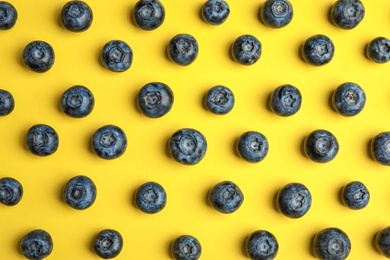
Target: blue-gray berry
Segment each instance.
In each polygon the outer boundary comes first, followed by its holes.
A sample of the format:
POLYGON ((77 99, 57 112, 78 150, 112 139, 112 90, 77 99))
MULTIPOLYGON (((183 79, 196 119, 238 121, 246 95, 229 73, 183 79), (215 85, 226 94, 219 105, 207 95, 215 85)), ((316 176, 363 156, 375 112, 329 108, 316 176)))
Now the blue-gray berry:
POLYGON ((169 86, 163 83, 159 82, 152 82, 143 86, 139 92, 137 98, 137 103, 139 108, 144 115, 151 118, 157 118, 161 117, 170 111, 173 105, 174 97, 173 93, 169 86))
POLYGON ((125 133, 122 129, 117 126, 113 125, 106 125, 96 130, 92 138, 91 143, 92 148, 96 155, 103 159, 109 160, 114 159, 119 157, 126 151, 127 145, 127 138, 125 133))
POLYGON ((288 0, 266 0, 262 6, 260 10, 260 16, 264 24, 272 28, 280 28, 284 27, 289 24, 292 20, 293 16, 293 8, 291 4, 288 0))
POLYGON ((207 109, 211 112, 218 115, 223 115, 229 113, 233 108, 235 100, 234 97, 233 92, 228 88, 224 86, 218 85, 213 87, 206 93, 204 100, 204 104, 207 109))
POLYGON ((301 106, 302 100, 302 96, 298 88, 288 84, 277 87, 273 92, 270 97, 270 107, 272 111, 278 115, 283 116, 290 116, 298 112, 301 106))
POLYGON ((63 7, 61 13, 61 21, 64 27, 69 30, 73 32, 82 32, 86 30, 91 26, 93 19, 93 13, 90 7, 83 1, 78 0, 76 1, 71 1, 66 3, 63 7))
POLYGON ((81 85, 77 85, 70 88, 63 93, 60 106, 62 111, 69 116, 76 118, 81 118, 85 117, 91 113, 93 109, 94 105, 94 97, 92 93, 89 89, 81 85))
POLYGON ((342 260, 347 258, 350 252, 351 248, 351 243, 347 234, 338 228, 326 228, 317 233, 314 238, 312 244, 314 253, 317 258, 323 260, 342 260))
POLYGON ((135 194, 135 202, 138 208, 142 211, 149 214, 153 214, 161 211, 165 206, 167 202, 167 196, 165 191, 163 187, 159 184, 155 182, 146 182, 138 188, 135 194))
POLYGON ((264 230, 258 230, 254 232, 249 236, 248 236, 245 242, 245 250, 248 257, 252 260, 271 260, 276 258, 279 248, 279 246, 276 238, 273 234, 268 231, 264 230))
POLYGON ((337 87, 332 96, 332 104, 336 111, 340 114, 344 116, 354 116, 361 112, 365 105, 366 100, 366 96, 364 91, 358 84, 350 82, 346 82, 337 87))
POLYGON ((328 63, 332 60, 335 51, 335 47, 331 39, 324 35, 319 34, 308 38, 303 44, 301 50, 302 56, 305 61, 309 64, 316 66, 320 66, 324 65, 328 63))
POLYGON ((96 254, 100 257, 104 259, 110 259, 115 257, 119 255, 122 250, 123 246, 123 239, 121 235, 118 231, 111 229, 104 229, 98 233, 94 239, 93 244, 93 249, 96 254))
POLYGON ((9 91, 0 89, 0 116, 5 116, 9 114, 13 111, 15 106, 15 102, 13 97, 11 93, 9 91))
POLYGON ((33 41, 28 44, 24 49, 23 54, 23 61, 26 66, 33 71, 38 73, 42 73, 47 71, 53 66, 55 59, 55 54, 53 49, 51 45, 46 42, 42 41, 33 41))
POLYGON ((90 178, 86 176, 75 176, 68 181, 65 186, 63 193, 63 198, 66 203, 71 207, 75 209, 82 210, 90 207, 94 202, 96 198, 97 194, 96 186, 90 178))
POLYGON ((20 249, 24 256, 29 259, 36 260, 40 260, 50 255, 53 249, 53 242, 52 238, 49 233, 41 229, 37 229, 30 232, 24 236, 21 240, 20 245, 20 249))
POLYGON ((209 192, 208 198, 209 202, 213 208, 222 213, 229 214, 234 212, 239 209, 242 204, 244 200, 244 196, 242 192, 238 186, 234 183, 230 181, 224 181, 215 185, 209 192))
POLYGON ((15 24, 17 20, 18 16, 17 10, 15 8, 11 3, 3 1, 0 1, 0 30, 7 30, 12 28, 15 24))
POLYGON ((219 25, 225 22, 227 19, 230 13, 230 9, 228 3, 224 0, 207 0, 202 7, 201 11, 202 17, 206 22, 212 25, 219 25))
POLYGON ((53 154, 58 149, 59 143, 59 138, 57 133, 51 126, 44 124, 38 124, 33 126, 28 130, 26 138, 26 144, 29 151, 34 154, 40 156, 47 156, 53 154))
POLYGON ((237 38, 232 45, 231 49, 231 53, 234 60, 240 64, 245 65, 251 65, 257 62, 259 59, 261 55, 262 51, 262 47, 261 43, 255 36, 249 35, 242 35, 237 38))
POLYGON ((349 208, 354 210, 361 209, 367 206, 369 202, 370 198, 370 194, 366 186, 362 183, 358 181, 353 181, 344 186, 341 192, 341 196, 343 204, 349 208))
POLYGON ((130 46, 126 42, 119 40, 112 40, 105 44, 102 50, 100 58, 102 63, 104 67, 111 71, 116 72, 123 72, 129 69, 132 63, 133 59, 133 52, 130 46))
POLYGON ((263 160, 266 156, 268 154, 269 146, 267 138, 262 134, 258 132, 254 131, 249 131, 242 134, 238 139, 236 143, 236 149, 239 156, 246 161, 252 163, 257 163, 263 160))
POLYGON ((163 4, 158 0, 139 0, 136 4, 133 10, 133 18, 136 25, 140 28, 144 30, 152 30, 156 29, 161 26, 164 21, 165 17, 165 10, 163 4))
POLYGON ((378 250, 384 257, 389 258, 390 258, 390 226, 387 227, 378 232, 375 238, 375 245, 378 250))
POLYGON ((305 138, 304 143, 304 151, 307 157, 313 161, 319 163, 325 163, 330 161, 334 159, 337 154, 339 150, 339 145, 337 140, 335 136, 329 131, 320 129, 321 130, 316 130, 311 133, 305 138))
POLYGON ((0 203, 1 203, 7 206, 13 206, 19 203, 23 196, 23 188, 20 182, 13 178, 9 177, 5 177, 0 179, 0 203))
POLYGON ((382 132, 374 137, 371 142, 371 154, 374 160, 381 164, 386 166, 390 166, 390 132, 382 132))
POLYGON ((290 183, 285 186, 278 192, 276 200, 278 209, 281 213, 288 217, 293 218, 299 218, 303 216, 308 212, 310 208, 312 203, 312 199, 311 194, 307 187, 302 184, 298 183, 290 183))
POLYGON ((366 52, 366 54, 369 59, 375 62, 380 64, 388 62, 390 59, 390 41, 388 38, 382 37, 378 37, 374 39, 367 45, 366 52))
POLYGON ((171 249, 170 249, 172 257, 176 260, 196 260, 200 258, 202 251, 201 245, 199 241, 194 237, 189 235, 183 235, 176 238, 171 245, 171 249))
POLYGON ((194 62, 197 57, 199 50, 198 42, 196 40, 192 35, 186 34, 178 34, 172 38, 167 47, 167 54, 170 60, 177 64, 182 66, 186 66, 194 62))
POLYGON ((333 23, 337 26, 343 29, 352 29, 356 27, 360 23, 364 17, 365 13, 365 9, 363 3, 358 0, 337 0, 331 8, 330 12, 330 16, 333 23))

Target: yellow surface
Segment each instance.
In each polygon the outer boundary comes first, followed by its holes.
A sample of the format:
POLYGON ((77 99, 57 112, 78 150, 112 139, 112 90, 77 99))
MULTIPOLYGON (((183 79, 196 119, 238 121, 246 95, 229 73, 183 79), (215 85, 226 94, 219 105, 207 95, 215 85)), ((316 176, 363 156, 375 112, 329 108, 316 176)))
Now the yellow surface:
POLYGON ((320 230, 327 227, 339 227, 349 235, 352 245, 349 259, 384 259, 371 244, 375 233, 389 225, 390 205, 390 169, 371 160, 368 150, 369 141, 377 134, 390 129, 390 89, 389 64, 377 64, 364 57, 364 47, 376 36, 389 36, 390 21, 389 16, 390 4, 388 0, 364 1, 366 15, 359 26, 349 31, 337 28, 329 22, 327 16, 333 0, 310 1, 293 0, 294 20, 284 29, 270 29, 258 21, 257 14, 263 0, 228 1, 232 12, 224 25, 210 26, 200 19, 199 12, 204 0, 163 1, 166 11, 166 21, 156 31, 143 31, 130 22, 129 15, 136 1, 87 1, 95 14, 91 28, 84 33, 71 33, 59 25, 60 10, 67 1, 15 0, 10 2, 18 9, 19 18, 14 28, 8 31, 0 31, 0 88, 9 90, 15 98, 16 108, 10 115, 0 118, 0 177, 8 176, 18 179, 24 187, 24 198, 14 207, 0 206, 0 259, 24 259, 18 248, 21 237, 34 228, 46 229, 52 236, 55 247, 49 259, 99 259, 91 250, 91 241, 100 230, 112 227, 123 235, 124 247, 117 259, 170 259, 169 246, 173 239, 182 234, 191 234, 200 240, 203 250, 202 259, 247 259, 242 250, 245 238, 253 231, 264 228, 276 236, 280 247, 277 259, 315 259, 310 250, 311 238, 320 230), (184 166, 171 159, 166 152, 168 138, 177 130, 185 127, 195 128, 204 134, 208 142, 208 150, 204 159, 196 166, 184 166), (175 100, 172 110, 161 119, 149 119, 142 115, 135 107, 135 97, 141 86, 152 81, 160 81, 169 85, 174 92, 175 100), (279 189, 289 182, 302 182, 312 193, 313 203, 309 212, 301 219, 289 219, 273 208, 274 197, 279 189), (106 124, 116 124, 127 133, 128 149, 122 157, 109 161, 98 158, 88 147, 93 131, 106 124), (337 86, 346 81, 356 82, 365 90, 367 97, 366 108, 356 117, 346 118, 337 114, 329 104, 330 95, 337 86), (326 164, 313 163, 301 151, 302 140, 312 131, 320 128, 331 131, 339 140, 340 152, 334 160, 326 164), (61 189, 70 178, 81 174, 89 176, 97 185, 98 195, 92 207, 83 211, 74 210, 61 201, 61 189), (232 180, 242 189, 245 199, 240 209, 231 215, 220 214, 206 203, 207 191, 222 180, 232 180), (86 85, 93 92, 96 103, 92 114, 82 119, 69 118, 59 110, 59 100, 65 90, 76 84, 86 85), (27 130, 36 123, 50 124, 60 136, 59 150, 54 154, 43 158, 30 154, 23 144, 27 130), (283 119, 267 109, 267 99, 274 88, 286 82, 300 88, 303 98, 301 110, 295 115, 283 119), (324 67, 313 67, 303 62, 298 55, 299 48, 308 37, 320 33, 325 34, 333 40, 336 49, 334 59, 324 67), (99 64, 99 54, 105 43, 114 39, 125 40, 133 48, 134 58, 131 68, 123 73, 112 73, 99 64), (145 181, 157 181, 167 190, 168 202, 164 210, 154 215, 144 214, 132 204, 133 192, 145 181), (233 148, 238 135, 249 130, 259 131, 268 138, 270 149, 267 157, 258 164, 247 163, 236 155, 233 148), (32 40, 45 40, 53 46, 56 56, 54 67, 44 74, 33 73, 21 64, 23 48, 32 40), (197 60, 187 68, 179 66, 166 59, 165 48, 170 39, 178 33, 190 33, 198 40, 200 51, 197 60), (263 54, 257 63, 250 67, 237 64, 229 56, 229 48, 233 41, 242 34, 254 34, 263 44, 263 54), (204 110, 202 100, 207 90, 217 84, 227 85, 236 95, 235 108, 228 115, 218 116, 204 110), (370 204, 364 210, 354 211, 342 205, 338 198, 339 191, 347 182, 358 180, 366 184, 371 194, 370 204))

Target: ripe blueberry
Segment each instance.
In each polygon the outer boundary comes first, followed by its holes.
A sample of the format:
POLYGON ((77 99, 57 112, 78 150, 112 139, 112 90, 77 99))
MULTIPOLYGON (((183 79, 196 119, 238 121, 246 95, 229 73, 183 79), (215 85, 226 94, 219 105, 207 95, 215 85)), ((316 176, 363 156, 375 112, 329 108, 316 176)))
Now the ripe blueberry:
POLYGON ((90 178, 86 176, 77 176, 70 179, 65 186, 63 193, 63 198, 66 203, 71 207, 75 209, 82 210, 88 208, 93 204, 95 200, 97 195, 96 186, 90 178))
POLYGON ((94 97, 91 91, 87 88, 83 86, 77 85, 70 88, 63 93, 61 100, 61 108, 63 112, 69 116, 76 118, 81 118, 85 117, 91 113, 93 109, 94 105, 94 97))
POLYGON ((354 116, 361 112, 365 105, 366 100, 366 96, 364 91, 359 85, 355 83, 348 82, 340 85, 334 92, 332 96, 332 102, 333 106, 338 113, 344 116, 354 116))
POLYGON ((139 0, 136 4, 133 11, 133 17, 135 22, 138 27, 144 30, 153 30, 161 26, 164 21, 165 17, 165 10, 163 4, 158 0, 139 0))
POLYGON ((365 9, 361 1, 357 0, 337 0, 330 10, 331 21, 337 26, 343 29, 352 29, 356 27, 362 20, 365 14, 365 9))
POLYGON ((8 2, 2 1, 0 1, 0 30, 7 30, 12 28, 15 24, 17 20, 18 16, 18 15, 17 11, 13 5, 8 2))
POLYGON ((210 111, 215 114, 221 115, 226 114, 232 110, 234 105, 234 101, 235 101, 233 93, 230 89, 224 86, 219 85, 213 87, 209 90, 205 96, 204 101, 205 107, 210 111))
POLYGON ((385 63, 389 61, 390 59, 390 40, 384 37, 378 37, 374 39, 367 45, 366 52, 366 54, 369 59, 377 63, 385 63))
POLYGON ((344 186, 341 192, 341 196, 343 204, 348 207, 348 208, 358 210, 356 209, 361 209, 367 206, 369 202, 370 196, 370 194, 368 190, 364 184, 358 181, 348 183, 346 186, 344 186))
POLYGON ((37 229, 32 231, 27 234, 21 239, 20 246, 21 251, 26 258, 35 260, 39 260, 45 258, 50 255, 53 249, 53 241, 49 233, 41 229, 37 229))
POLYGON ((228 17, 230 13, 230 9, 228 4, 226 1, 222 0, 207 0, 202 7, 201 11, 202 17, 206 22, 212 25, 219 25, 225 22, 228 17))
POLYGON ((128 44, 123 41, 119 40, 113 40, 105 44, 101 53, 101 61, 104 67, 111 71, 116 72, 123 72, 129 69, 132 63, 133 58, 133 54, 132 50, 128 44))
POLYGON ((240 64, 245 65, 251 65, 257 62, 259 59, 261 55, 262 51, 262 47, 261 43, 255 36, 249 35, 242 35, 236 39, 232 45, 231 50, 232 56, 234 60, 240 64))
POLYGON ((269 147, 267 138, 262 134, 258 132, 253 131, 249 131, 242 134, 238 139, 236 143, 236 148, 237 152, 240 157, 248 162, 253 163, 257 163, 261 161, 265 158, 268 153, 269 147))
POLYGON ((156 213, 160 211, 165 207, 167 200, 166 193, 164 189, 160 184, 153 182, 147 182, 140 186, 137 190, 135 194, 135 202, 138 208, 143 212, 151 214, 156 213))
POLYGON ((186 66, 192 63, 196 58, 198 54, 199 48, 198 43, 194 37, 188 34, 178 34, 172 38, 167 47, 167 54, 170 59, 175 63, 182 66, 186 66))
POLYGON ((299 90, 295 87, 287 84, 288 85, 283 85, 276 88, 272 93, 270 97, 270 106, 272 111, 278 115, 283 116, 290 116, 298 112, 301 106, 302 100, 302 96, 299 90))
POLYGON ((171 245, 171 254, 175 260, 196 260, 200 258, 202 249, 201 250, 201 245, 199 241, 194 237, 189 235, 182 235, 175 239, 171 245))
POLYGON ((29 151, 34 154, 40 156, 45 156, 53 154, 58 148, 59 144, 59 138, 57 132, 51 127, 47 125, 43 124, 38 124, 31 127, 28 131, 26 138, 26 144, 29 151))
POLYGON ((292 218, 299 218, 303 216, 307 213, 311 206, 312 200, 311 194, 307 188, 307 187, 302 184, 298 183, 289 183, 278 192, 276 200, 279 211, 286 216, 292 218))
POLYGON ((324 65, 330 62, 334 55, 335 49, 333 42, 327 36, 323 35, 314 35, 306 40, 303 44, 301 50, 303 59, 309 64, 316 66, 324 65))
POLYGON ((212 207, 218 211, 222 213, 229 214, 234 212, 239 209, 242 204, 244 200, 244 196, 239 187, 234 183, 230 181, 224 181, 215 185, 209 192, 208 199, 212 207))
POLYGON ((268 231, 264 230, 259 230, 254 232, 249 236, 247 238, 245 243, 245 247, 246 253, 250 259, 255 260, 270 260, 274 259, 277 255, 279 247, 276 237, 268 231))
POLYGON ((288 0, 266 0, 262 6, 260 10, 260 16, 264 24, 272 28, 281 28, 287 25, 292 21, 293 15, 293 8, 291 4, 288 0))
POLYGON ((152 118, 157 118, 161 117, 170 111, 173 105, 174 96, 172 90, 166 84, 159 82, 151 82, 142 87, 138 94, 137 100, 138 102, 138 106, 142 113, 146 116, 152 118))
POLYGON ((390 226, 383 229, 379 232, 378 233, 375 238, 375 243, 376 247, 381 254, 387 258, 390 258, 390 226))
POLYGON ((339 146, 338 142, 336 138, 333 134, 326 130, 315 130, 306 137, 304 143, 304 152, 308 158, 315 162, 321 163, 325 163, 330 161, 335 158, 339 150, 339 146))
POLYGON ((5 116, 11 113, 14 109, 15 104, 14 99, 11 93, 5 90, 1 90, 0 88, 0 116, 5 116))
POLYGON ((374 160, 381 164, 386 166, 390 166, 390 132, 382 132, 374 137, 371 142, 371 153, 374 160))
POLYGON ((325 260, 342 260, 347 258, 350 252, 351 248, 351 244, 349 239, 346 233, 341 230, 337 228, 326 228, 317 233, 314 238, 312 246, 313 246, 313 251, 315 255, 318 259, 325 260))
POLYGON ((100 158, 109 160, 110 159, 114 159, 120 157, 125 151, 127 147, 127 138, 123 130, 117 126, 111 125, 106 125, 96 130, 93 136, 91 141, 91 145, 93 150, 100 158))
POLYGON ((23 54, 23 61, 26 66, 33 71, 38 73, 42 73, 47 71, 53 66, 55 58, 55 54, 53 49, 51 45, 46 42, 42 41, 33 41, 28 44, 24 49, 23 54))
POLYGON ((19 202, 22 198, 23 194, 23 188, 20 182, 15 179, 9 177, 5 177, 0 179, 0 203, 1 203, 8 206, 13 206, 19 203, 19 202))
POLYGON ((118 256, 121 251, 123 247, 123 239, 121 235, 118 231, 110 229, 107 229, 100 231, 94 239, 93 244, 93 249, 96 254, 100 257, 104 259, 109 259, 118 256))
POLYGON ((176 161, 185 165, 194 165, 198 163, 202 160, 206 153, 207 149, 207 142, 204 136, 198 131, 194 129, 185 128, 177 131, 173 134, 169 140, 169 150, 172 157, 176 161))
POLYGON ((91 26, 93 18, 93 14, 91 9, 85 2, 77 0, 78 1, 71 1, 65 4, 62 9, 61 16, 61 21, 64 27, 69 30, 73 32, 81 32, 87 30, 91 26))

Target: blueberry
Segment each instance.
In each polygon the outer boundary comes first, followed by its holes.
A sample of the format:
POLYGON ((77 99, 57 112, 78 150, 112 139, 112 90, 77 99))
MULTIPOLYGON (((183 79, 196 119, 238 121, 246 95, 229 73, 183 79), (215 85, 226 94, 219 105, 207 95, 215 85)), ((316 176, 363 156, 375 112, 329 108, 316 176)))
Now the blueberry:
POLYGON ((365 13, 365 9, 361 1, 357 0, 337 0, 330 10, 330 16, 333 23, 337 26, 343 29, 352 29, 356 27, 360 23, 364 17, 365 13))
POLYGON ((52 154, 58 149, 59 143, 59 138, 57 132, 53 128, 48 125, 42 124, 38 124, 31 127, 28 131, 26 138, 26 144, 29 151, 34 154, 40 156, 47 156, 52 154))
POLYGON ((240 64, 245 65, 251 65, 257 62, 259 59, 261 55, 262 51, 262 47, 261 43, 255 36, 249 35, 242 35, 236 39, 232 45, 231 50, 232 56, 234 60, 240 64))
POLYGON ((336 138, 333 134, 326 130, 315 130, 306 137, 304 143, 304 151, 307 157, 313 161, 319 163, 325 163, 330 161, 335 158, 339 150, 339 146, 338 142, 336 138))
POLYGON ((230 9, 228 4, 226 1, 222 0, 207 0, 202 7, 201 11, 202 17, 206 22, 212 25, 219 25, 225 22, 228 17, 230 13, 230 9))
POLYGON ((151 118, 157 118, 161 117, 170 111, 173 105, 174 97, 172 90, 166 84, 159 82, 151 82, 142 87, 137 96, 138 106, 144 115, 151 118))
POLYGON ((315 255, 318 259, 325 260, 342 260, 347 258, 350 252, 351 248, 351 244, 349 239, 346 233, 341 230, 337 228, 326 228, 317 233, 314 238, 313 243, 313 251, 315 255))
POLYGON ((262 134, 258 132, 253 131, 249 131, 242 134, 238 139, 236 143, 236 148, 237 152, 240 157, 248 162, 253 163, 257 163, 261 161, 265 158, 268 153, 269 147, 267 138, 262 134))
POLYGON ((61 100, 61 108, 63 112, 69 116, 76 118, 81 118, 85 117, 91 113, 93 109, 94 105, 94 97, 92 93, 89 89, 81 85, 77 85, 70 88, 63 93, 61 100))
POLYGON ((177 131, 173 134, 169 140, 169 150, 171 155, 176 161, 185 165, 194 165, 198 163, 202 160, 206 153, 207 149, 207 142, 204 136, 198 131, 194 129, 185 128, 177 131))
POLYGON ((100 257, 104 259, 109 259, 118 256, 121 251, 123 247, 123 239, 121 235, 118 231, 110 229, 107 229, 100 231, 94 239, 93 244, 93 248, 95 253, 100 257))
POLYGON ((262 6, 260 10, 260 16, 264 24, 272 28, 280 28, 284 27, 289 24, 292 20, 293 16, 293 8, 291 4, 288 0, 266 0, 262 6))
POLYGON ((212 87, 206 94, 204 98, 204 103, 206 108, 211 112, 218 115, 222 115, 226 114, 232 110, 234 105, 234 101, 235 101, 233 93, 230 89, 224 86, 218 85, 213 87, 212 87))
POLYGON ((378 37, 374 39, 367 45, 366 52, 366 54, 369 59, 377 63, 385 63, 389 61, 390 59, 390 40, 384 37, 378 37))
POLYGON ((123 41, 117 40, 113 40, 105 44, 101 53, 101 61, 104 67, 111 71, 116 72, 123 72, 129 69, 132 63, 133 58, 133 54, 132 50, 128 44, 123 41))
POLYGON ((110 159, 114 159, 119 157, 125 152, 127 145, 127 138, 123 130, 117 126, 111 125, 106 125, 96 130, 93 136, 91 141, 91 145, 93 150, 100 158, 109 160, 110 159))
POLYGON ((348 82, 340 85, 334 92, 332 96, 332 102, 333 106, 338 113, 344 116, 354 116, 361 112, 365 105, 366 100, 366 96, 364 91, 359 85, 355 83, 348 82))
POLYGON ((135 22, 138 27, 144 30, 153 30, 161 26, 164 21, 165 17, 165 11, 164 7, 160 1, 156 0, 139 0, 136 4, 133 11, 133 17, 135 22))
POLYGON ((330 62, 334 56, 335 48, 333 43, 327 36, 318 34, 320 35, 315 35, 307 39, 302 46, 301 50, 303 59, 309 64, 316 66, 324 65, 330 62))
POLYGON ((26 66, 33 71, 38 73, 42 73, 47 71, 53 66, 55 59, 55 54, 53 49, 51 45, 46 42, 42 41, 33 41, 28 44, 24 49, 23 54, 23 61, 26 66))
POLYGON ((381 254, 387 258, 390 258, 390 226, 383 229, 379 232, 378 233, 375 238, 375 245, 378 250, 381 254))
POLYGON ((342 201, 348 208, 358 210, 356 209, 361 209, 367 206, 369 202, 370 196, 370 194, 368 190, 364 184, 358 181, 348 183, 346 186, 343 187, 341 194, 342 201))
POLYGON ((223 181, 214 186, 209 192, 208 198, 209 202, 213 208, 222 213, 229 214, 234 212, 239 209, 242 204, 244 200, 244 196, 239 187, 234 183, 230 181, 223 181))
POLYGON ((0 1, 0 30, 7 30, 12 28, 15 24, 17 20, 18 16, 18 15, 17 11, 13 5, 8 2, 2 1, 0 1))
POLYGON ((86 30, 91 26, 93 18, 93 14, 91 9, 85 2, 77 0, 78 1, 71 1, 65 4, 62 9, 61 16, 61 21, 64 27, 69 30, 73 32, 82 32, 86 30))
POLYGON ((11 93, 5 90, 0 89, 0 116, 5 116, 11 113, 14 109, 15 104, 14 99, 11 93))
POLYGON ((301 106, 302 100, 302 96, 299 90, 295 87, 287 84, 288 85, 283 85, 276 88, 272 93, 270 97, 270 104, 271 110, 275 113, 280 116, 290 116, 297 113, 301 106))
POLYGON ((390 132, 382 132, 374 137, 371 142, 371 153, 374 160, 381 164, 386 166, 390 166, 390 132))
POLYGON ((167 200, 166 193, 164 189, 160 184, 153 182, 147 182, 140 186, 137 190, 135 194, 135 202, 138 208, 143 212, 151 214, 156 213, 160 211, 165 207, 167 200))
POLYGON ((5 177, 0 179, 0 203, 1 203, 7 206, 13 206, 19 203, 19 202, 22 198, 23 194, 23 188, 20 182, 15 179, 9 177, 5 177))
POLYGON ((95 200, 97 195, 96 186, 90 178, 86 176, 77 176, 70 179, 65 186, 63 193, 63 197, 65 202, 71 207, 75 209, 82 210, 88 208, 93 204, 95 200))
POLYGON ((259 230, 254 232, 249 236, 247 238, 245 244, 245 248, 246 252, 250 259, 255 260, 271 260, 276 258, 278 252, 279 246, 276 238, 273 234, 268 231, 264 230, 259 230))
POLYGON ((289 183, 278 192, 276 200, 278 210, 283 214, 288 217, 293 218, 299 218, 303 216, 308 212, 310 208, 312 203, 312 199, 311 194, 307 187, 302 184, 298 183, 289 183))
POLYGON ((201 245, 199 241, 194 237, 189 235, 183 235, 178 237, 173 241, 173 242, 171 246, 171 253, 174 259, 177 260, 196 260, 200 258, 202 249, 201 250, 201 245))
POLYGON ((167 54, 170 59, 175 63, 182 66, 186 66, 192 63, 196 58, 198 54, 199 50, 198 43, 194 37, 188 34, 178 34, 172 38, 167 47, 167 54))
POLYGON ((32 231, 27 234, 21 239, 20 246, 21 251, 26 258, 35 260, 39 260, 45 258, 50 255, 53 249, 53 241, 49 233, 41 229, 37 229, 32 231))

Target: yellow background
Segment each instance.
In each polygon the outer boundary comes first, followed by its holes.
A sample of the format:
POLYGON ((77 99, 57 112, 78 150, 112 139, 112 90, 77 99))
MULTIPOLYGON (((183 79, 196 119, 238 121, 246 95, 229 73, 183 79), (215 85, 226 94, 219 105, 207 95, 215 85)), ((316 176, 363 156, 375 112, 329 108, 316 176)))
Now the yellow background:
POLYGON ((0 177, 14 177, 24 186, 24 197, 18 205, 11 207, 0 205, 0 259, 24 259, 18 248, 20 239, 32 229, 43 228, 52 235, 54 246, 50 259, 99 259, 91 250, 92 239, 101 229, 110 228, 118 230, 124 238, 124 247, 117 259, 170 259, 169 246, 174 238, 183 234, 190 234, 198 238, 202 245, 202 259, 247 259, 242 249, 245 238, 255 230, 264 229, 274 233, 279 243, 278 259, 316 259, 309 250, 312 237, 323 228, 339 227, 349 235, 352 245, 349 259, 383 259, 371 243, 376 232, 390 224, 390 169, 373 161, 369 153, 369 142, 376 134, 390 129, 390 64, 377 64, 365 58, 364 51, 366 44, 377 36, 390 36, 390 4, 389 0, 363 1, 367 12, 361 24, 352 30, 341 30, 328 21, 328 12, 334 0, 290 0, 294 8, 294 19, 286 28, 269 29, 257 19, 258 11, 264 0, 229 1, 231 12, 227 21, 219 26, 208 25, 198 15, 204 0, 162 1, 166 11, 165 23, 155 31, 143 31, 131 23, 130 16, 135 0, 87 1, 94 13, 93 25, 83 33, 72 33, 61 27, 59 20, 61 8, 67 1, 13 0, 19 15, 15 28, 0 32, 0 88, 12 92, 16 103, 15 109, 10 115, 0 118, 0 177), (177 130, 186 127, 195 128, 204 134, 208 142, 206 157, 196 166, 183 166, 169 157, 166 150, 168 138, 177 130), (135 99, 140 88, 150 81, 160 81, 169 85, 176 96, 172 110, 161 119, 149 119, 136 110, 135 99), (311 192, 314 201, 309 212, 300 219, 289 219, 274 209, 273 202, 277 191, 289 182, 302 182, 311 192), (98 158, 89 148, 90 139, 96 129, 107 124, 116 124, 126 132, 129 146, 122 157, 109 161, 98 158), (303 155, 301 148, 304 139, 311 131, 322 128, 331 131, 339 140, 340 150, 334 161, 324 164, 314 163, 303 155), (332 91, 345 81, 357 82, 367 94, 366 108, 356 117, 347 118, 335 113, 329 102, 332 91), (80 212, 70 207, 61 200, 61 189, 70 178, 81 174, 89 176, 97 186, 98 196, 91 208, 80 212), (225 180, 234 181, 244 193, 245 199, 240 209, 231 215, 220 214, 206 203, 207 192, 214 184, 225 180), (60 111, 59 102, 63 91, 76 84, 86 85, 95 95, 95 108, 88 117, 81 119, 70 118, 60 111), (54 154, 43 158, 30 154, 24 144, 27 130, 36 123, 50 124, 60 136, 59 150, 54 154), (273 89, 286 82, 300 88, 303 98, 301 110, 289 118, 278 117, 267 108, 267 101, 273 89), (298 54, 301 45, 308 37, 321 33, 327 35, 335 44, 335 56, 329 64, 314 68, 302 61, 298 54), (123 73, 110 72, 99 63, 99 54, 105 43, 114 39, 125 40, 131 47, 135 55, 131 68, 123 73), (267 157, 258 164, 247 163, 235 154, 234 145, 238 136, 248 130, 260 131, 268 138, 270 149, 267 157), (145 181, 157 181, 166 189, 168 201, 164 210, 154 215, 144 214, 132 204, 134 191, 145 181), (56 58, 53 68, 44 74, 34 73, 22 65, 21 58, 24 47, 33 40, 45 40, 54 47, 56 58), (178 33, 190 33, 197 39, 200 47, 198 58, 191 66, 181 67, 168 60, 165 53, 167 43, 178 33), (229 57, 231 43, 241 34, 252 34, 262 42, 263 50, 260 60, 251 67, 239 65, 229 57), (228 115, 216 116, 202 107, 202 99, 207 90, 217 84, 226 85, 235 93, 236 105, 228 115), (347 183, 355 180, 363 182, 371 193, 370 204, 364 209, 355 212, 342 205, 338 198, 339 191, 347 183))

